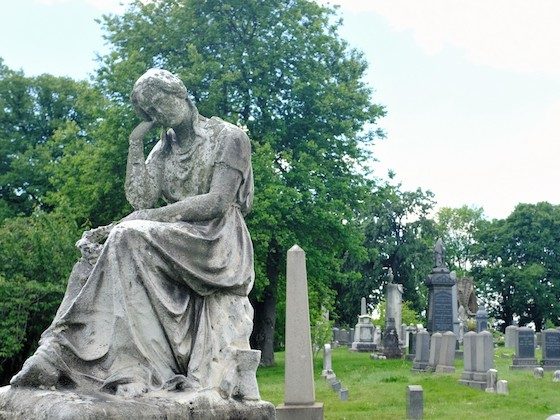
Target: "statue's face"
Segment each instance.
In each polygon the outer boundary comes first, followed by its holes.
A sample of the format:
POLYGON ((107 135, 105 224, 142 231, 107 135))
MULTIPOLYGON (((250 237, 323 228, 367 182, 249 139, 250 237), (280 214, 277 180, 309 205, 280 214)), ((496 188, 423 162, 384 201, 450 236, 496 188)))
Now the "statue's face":
POLYGON ((170 94, 164 93, 156 95, 141 105, 150 118, 158 124, 165 127, 176 127, 191 117, 191 110, 186 100, 170 94))

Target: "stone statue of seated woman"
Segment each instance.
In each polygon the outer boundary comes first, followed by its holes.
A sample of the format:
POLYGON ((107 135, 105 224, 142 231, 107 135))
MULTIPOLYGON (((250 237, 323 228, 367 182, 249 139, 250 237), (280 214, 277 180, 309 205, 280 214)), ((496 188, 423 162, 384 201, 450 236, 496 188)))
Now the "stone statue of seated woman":
POLYGON ((259 400, 259 395, 255 374, 261 353, 249 348, 253 311, 247 296, 254 282, 252 242, 243 218, 252 207, 253 189, 250 140, 241 129, 216 117, 204 118, 188 98, 186 88, 178 78, 165 70, 150 69, 134 85, 131 100, 142 120, 131 133, 125 185, 126 197, 135 210, 121 221, 85 232, 77 245, 83 254, 70 275, 66 294, 52 324, 43 334, 37 350, 11 380, 12 388, 36 387, 59 390, 100 391, 127 397, 138 396, 151 391, 215 389, 224 398, 259 400), (161 127, 161 139, 144 159, 144 139, 152 127, 161 127))

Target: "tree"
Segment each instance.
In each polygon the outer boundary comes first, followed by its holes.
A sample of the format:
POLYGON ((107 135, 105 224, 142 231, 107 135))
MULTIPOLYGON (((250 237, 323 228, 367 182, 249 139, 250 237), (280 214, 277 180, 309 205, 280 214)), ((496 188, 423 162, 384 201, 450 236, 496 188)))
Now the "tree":
POLYGON ((53 318, 66 288, 66 280, 73 264, 77 259, 78 253, 74 245, 79 235, 78 227, 71 219, 61 213, 36 212, 30 216, 7 219, 0 227, 0 382, 5 384, 14 373, 21 368, 22 363, 36 348, 41 333, 46 329, 53 318))
POLYGON ((484 222, 475 236, 477 243, 475 250, 475 261, 473 272, 484 291, 493 316, 504 321, 504 327, 511 323, 515 315, 519 316, 521 324, 533 321, 539 331, 547 320, 555 323, 559 322, 560 312, 557 303, 560 296, 560 263, 558 259, 560 252, 560 206, 555 206, 545 202, 534 204, 519 204, 507 219, 484 222))
POLYGON ((476 233, 484 219, 484 213, 482 208, 470 207, 465 205, 459 208, 452 208, 446 207, 442 208, 437 212, 436 217, 437 230, 445 245, 446 251, 446 261, 449 265, 451 270, 456 271, 459 278, 468 274, 472 265, 473 251, 476 233))
POLYGON ((18 215, 30 215, 35 208, 52 209, 45 200, 47 193, 53 189, 50 179, 51 169, 59 163, 67 148, 72 148, 76 142, 91 142, 90 129, 98 123, 99 114, 102 108, 99 104, 102 100, 101 95, 86 82, 77 82, 67 78, 44 75, 33 77, 25 77, 23 73, 11 70, 0 61, 0 221, 7 217, 18 215))
POLYGON ((373 305, 383 299, 383 291, 387 281, 388 268, 392 269, 395 283, 403 284, 404 294, 403 298, 419 313, 425 309, 426 303, 424 280, 432 267, 432 250, 436 235, 435 224, 428 216, 434 204, 433 195, 430 191, 425 192, 420 189, 413 191, 403 191, 401 186, 388 183, 371 192, 368 212, 363 222, 365 231, 365 244, 368 254, 367 260, 363 263, 358 263, 360 272, 363 276, 363 280, 358 282, 350 282, 341 285, 337 306, 342 322, 350 324, 355 321, 357 303, 362 296, 371 296, 373 305))
POLYGON ((285 253, 296 242, 307 252, 311 311, 315 320, 320 315, 320 306, 332 307, 334 299, 333 285, 359 276, 342 268, 349 255, 358 260, 365 258, 359 221, 371 185, 364 176, 364 164, 370 156, 364 146, 381 132, 372 128, 384 110, 371 102, 371 90, 362 80, 367 66, 361 54, 349 48, 337 33, 338 22, 333 10, 307 0, 222 0, 196 1, 163 0, 156 2, 134 2, 122 16, 103 16, 102 24, 112 51, 102 58, 98 74, 98 83, 112 100, 123 107, 123 121, 134 121, 128 102, 128 95, 135 80, 149 67, 163 67, 178 74, 186 84, 203 115, 217 115, 247 129, 253 141, 256 193, 254 210, 248 221, 255 247, 256 265, 256 284, 252 299, 256 308, 253 344, 262 350, 262 363, 273 364, 274 332, 279 345, 282 341, 282 318, 276 323, 277 309, 282 307, 285 276, 285 253))

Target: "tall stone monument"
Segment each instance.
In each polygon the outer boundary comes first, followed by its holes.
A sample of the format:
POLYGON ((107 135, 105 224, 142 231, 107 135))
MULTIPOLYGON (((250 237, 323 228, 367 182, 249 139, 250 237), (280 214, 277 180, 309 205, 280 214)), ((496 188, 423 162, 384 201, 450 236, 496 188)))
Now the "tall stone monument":
POLYGON ((305 253, 299 246, 295 245, 288 251, 287 258, 286 299, 285 368, 285 390, 284 403, 277 407, 277 419, 307 419, 314 420, 323 418, 323 404, 315 402, 315 394, 311 340, 307 282, 305 253))
POLYGON ((385 325, 386 329, 392 326, 396 329, 398 339, 402 342, 403 340, 402 333, 400 329, 402 321, 402 300, 403 288, 402 284, 393 283, 394 277, 391 267, 389 268, 387 277, 388 281, 386 288, 386 319, 385 325))
POLYGON ((437 240, 434 249, 434 266, 431 273, 426 280, 426 284, 428 288, 428 313, 427 330, 431 333, 437 332, 454 331, 454 324, 453 311, 454 305, 453 300, 454 298, 452 289, 456 282, 451 275, 449 270, 445 263, 445 250, 441 238, 437 240))

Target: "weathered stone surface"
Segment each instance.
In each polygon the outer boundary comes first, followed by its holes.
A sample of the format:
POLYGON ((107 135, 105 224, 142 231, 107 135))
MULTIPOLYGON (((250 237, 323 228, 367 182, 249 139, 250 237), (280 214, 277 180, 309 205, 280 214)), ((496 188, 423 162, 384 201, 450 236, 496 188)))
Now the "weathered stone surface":
POLYGON ((496 369, 489 369, 486 374, 487 378, 486 387, 486 392, 491 393, 495 393, 496 391, 497 384, 498 378, 498 373, 496 369))
POLYGON ((448 331, 442 334, 441 348, 435 371, 438 373, 451 373, 455 372, 454 362, 455 358, 455 349, 457 340, 455 335, 452 331, 448 331))
POLYGON ((429 368, 431 371, 435 371, 437 364, 439 361, 441 348, 442 338, 442 334, 438 332, 433 334, 432 334, 430 342, 429 368))
POLYGON ((277 407, 277 419, 323 419, 323 404, 315 402, 315 392, 313 372, 313 361, 311 343, 307 280, 305 252, 299 246, 295 245, 287 253, 286 307, 285 378, 284 403, 277 407))
POLYGON ((475 318, 476 320, 477 332, 481 332, 487 330, 488 326, 488 314, 485 308, 481 307, 477 312, 475 318))
POLYGON ((555 372, 554 370, 553 377, 552 381, 555 382, 560 382, 560 370, 556 370, 555 372))
POLYGON ((534 378, 539 379, 543 379, 544 377, 544 370, 542 367, 538 367, 533 370, 533 374, 534 378))
POLYGON ((528 369, 532 370, 538 365, 535 355, 535 334, 533 330, 527 327, 521 327, 516 331, 515 354, 510 369, 528 369))
POLYGON ((403 287, 401 284, 389 283, 386 287, 386 320, 385 324, 386 328, 389 327, 389 320, 392 319, 393 321, 393 327, 395 327, 399 341, 404 340, 399 330, 401 326, 402 320, 402 299, 403 287))
POLYGON ((505 395, 509 394, 508 383, 508 381, 504 380, 499 380, 497 383, 496 389, 496 393, 498 394, 505 395))
POLYGON ((519 327, 514 325, 510 325, 506 327, 505 332, 505 347, 510 348, 515 348, 516 335, 515 334, 518 328, 519 327))
POLYGON ((254 282, 253 247, 243 218, 252 208, 253 188, 250 141, 243 130, 216 117, 205 118, 187 97, 187 89, 176 76, 162 69, 150 69, 134 84, 131 100, 142 120, 130 134, 124 194, 135 210, 121 221, 85 232, 77 244, 83 256, 73 270, 65 296, 52 324, 42 336, 39 348, 10 383, 19 390, 4 391, 0 411, 8 412, 16 406, 23 412, 49 402, 48 393, 41 393, 41 402, 34 401, 39 387, 53 389, 50 401, 59 401, 54 410, 73 410, 78 406, 96 411, 98 405, 119 410, 132 404, 147 401, 165 390, 199 390, 186 405, 167 404, 169 393, 152 409, 192 411, 201 410, 212 414, 212 403, 219 410, 244 406, 239 401, 260 399, 255 374, 261 353, 249 348, 253 311, 247 296, 254 282), (146 159, 144 155, 144 139, 155 126, 161 128, 161 137, 146 159), (29 399, 14 399, 13 395, 30 395, 29 399), (111 405, 103 403, 103 391, 111 405), (96 395, 92 405, 90 395, 96 395))
POLYGON ((323 368, 321 376, 325 378, 326 378, 335 374, 334 373, 332 367, 332 354, 331 345, 329 344, 325 344, 324 346, 323 357, 323 368))
POLYGON ((546 329, 542 334, 542 365, 544 369, 549 370, 555 370, 560 369, 560 331, 553 329, 546 329))
POLYGON ((452 276, 444 261, 444 248, 441 239, 438 239, 434 248, 434 261, 435 265, 431 273, 426 280, 426 284, 428 288, 428 312, 427 317, 428 319, 427 328, 430 333, 438 332, 453 331, 455 327, 453 310, 454 312, 453 294, 452 287, 456 284, 456 280, 452 276))
POLYGON ((430 337, 429 333, 425 330, 421 330, 416 333, 416 338, 415 357, 413 363, 412 371, 425 371, 428 367, 429 363, 430 349, 430 337))
POLYGON ((408 385, 406 393, 407 419, 414 419, 414 420, 423 418, 423 390, 422 386, 418 385, 408 385))
POLYGON ((315 400, 315 391, 313 375, 313 361, 311 343, 306 266, 305 253, 299 246, 295 245, 288 251, 287 258, 286 314, 285 359, 285 394, 284 401, 285 405, 298 404, 313 404, 315 400))
POLYGON ((241 402, 234 399, 224 399, 215 391, 189 392, 171 392, 165 391, 153 392, 132 398, 124 398, 102 392, 82 393, 22 388, 12 388, 8 386, 0 388, 0 420, 76 419, 85 420, 112 419, 116 420, 131 419, 159 420, 163 418, 193 420, 217 419, 224 420, 235 418, 262 420, 275 418, 275 409, 271 403, 260 401, 249 401, 241 402))

